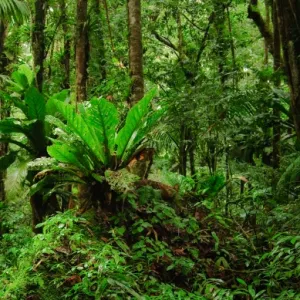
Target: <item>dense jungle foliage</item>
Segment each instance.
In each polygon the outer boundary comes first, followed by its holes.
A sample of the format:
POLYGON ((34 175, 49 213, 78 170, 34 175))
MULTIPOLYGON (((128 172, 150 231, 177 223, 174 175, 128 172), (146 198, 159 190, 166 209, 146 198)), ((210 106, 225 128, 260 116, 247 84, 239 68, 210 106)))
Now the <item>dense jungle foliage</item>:
POLYGON ((297 0, 0 0, 0 299, 54 300, 59 299, 178 299, 217 300, 300 299, 300 4, 297 0))

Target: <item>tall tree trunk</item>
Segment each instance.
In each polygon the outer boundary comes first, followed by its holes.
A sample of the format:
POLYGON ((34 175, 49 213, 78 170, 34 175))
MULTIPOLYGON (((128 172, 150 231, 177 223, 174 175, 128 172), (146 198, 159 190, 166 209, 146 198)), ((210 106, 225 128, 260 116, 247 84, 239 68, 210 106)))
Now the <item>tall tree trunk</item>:
POLYGON ((233 85, 233 89, 235 89, 237 88, 238 80, 237 76, 236 57, 234 41, 232 31, 232 26, 230 16, 230 11, 228 6, 226 9, 227 14, 228 26, 230 42, 230 46, 232 58, 232 70, 233 74, 232 77, 233 85))
POLYGON ((274 54, 274 52, 273 45, 274 45, 272 32, 269 27, 268 24, 263 18, 258 8, 258 0, 250 0, 250 2, 248 8, 248 18, 252 19, 256 25, 265 41, 266 44, 268 48, 269 53, 274 54))
POLYGON ((189 130, 189 148, 188 148, 190 164, 190 173, 193 178, 196 174, 195 161, 195 145, 196 145, 192 130, 189 130))
POLYGON ((64 72, 63 89, 69 89, 70 87, 70 69, 71 49, 71 40, 69 36, 68 35, 69 31, 68 20, 68 14, 67 10, 66 1, 65 0, 61 0, 60 3, 60 7, 62 15, 62 27, 64 34, 64 52, 63 59, 62 64, 63 62, 64 72))
POLYGON ((299 60, 300 54, 300 2, 297 0, 274 0, 277 5, 277 15, 278 13, 280 31, 285 63, 286 72, 288 79, 291 95, 291 109, 294 121, 296 131, 298 139, 300 139, 300 58, 299 60))
POLYGON ((179 158, 180 162, 179 167, 179 173, 182 175, 186 176, 187 172, 187 154, 188 156, 186 139, 187 133, 186 126, 183 124, 182 123, 180 130, 180 137, 179 154, 179 158))
POLYGON ((142 39, 141 16, 141 0, 127 0, 128 18, 129 52, 129 64, 131 81, 132 81, 130 100, 130 104, 131 106, 138 102, 144 95, 144 87, 143 64, 143 58, 142 39))
POLYGON ((47 0, 35 0, 34 5, 33 23, 32 36, 32 42, 33 60, 34 68, 36 72, 36 85, 41 92, 43 87, 44 73, 44 69, 45 49, 45 38, 44 34, 46 17, 47 7, 47 0))
MULTIPOLYGON (((274 56, 273 54, 274 64, 275 80, 274 84, 276 88, 280 88, 280 80, 281 58, 281 45, 279 28, 277 10, 277 5, 275 0, 273 3, 273 17, 274 47, 273 45, 274 51, 274 56)), ((280 111, 275 105, 273 108, 273 116, 274 120, 273 127, 273 168, 275 169, 279 168, 280 162, 280 142, 281 136, 280 111)))
POLYGON ((87 13, 87 6, 88 0, 77 0, 77 16, 76 39, 76 104, 86 100, 87 98, 87 79, 88 75, 87 71, 88 61, 88 46, 87 13))
MULTIPOLYGON (((267 29, 270 33, 270 0, 265 0, 265 3, 266 19, 265 23, 266 22, 267 29)), ((264 64, 266 65, 268 64, 269 56, 269 48, 268 41, 264 36, 264 43, 265 47, 264 52, 265 50, 264 60, 264 64)))
MULTIPOLYGON (((0 21, 0 74, 4 74, 5 72, 5 68, 7 64, 7 59, 4 53, 5 40, 6 36, 6 26, 4 22, 0 21)), ((5 200, 6 197, 5 192, 5 185, 6 171, 0 171, 0 202, 5 200)), ((5 106, 4 102, 0 96, 0 120, 4 119, 7 115, 6 107, 5 106)), ((0 157, 1 157, 7 154, 8 148, 8 144, 6 143, 1 143, 0 141, 0 157)))
POLYGON ((111 49, 114 54, 115 50, 112 34, 112 31, 110 21, 109 11, 108 7, 107 2, 106 0, 103 0, 103 3, 105 11, 107 23, 109 36, 110 41, 111 45, 111 49))
MULTIPOLYGON (((89 58, 89 67, 93 73, 93 80, 90 85, 98 85, 101 81, 106 79, 106 68, 105 51, 105 47, 102 22, 100 6, 100 0, 93 0, 92 3, 92 9, 91 7, 92 12, 90 16, 89 37, 89 49, 90 53, 89 58)), ((91 74, 90 77, 91 80, 91 74)))
POLYGON ((215 0, 214 3, 214 10, 216 15, 215 24, 216 32, 217 36, 216 36, 218 63, 221 85, 223 91, 225 87, 225 83, 227 79, 226 64, 226 59, 227 53, 230 48, 230 44, 225 27, 226 18, 225 9, 226 8, 224 4, 222 4, 219 0, 215 0))

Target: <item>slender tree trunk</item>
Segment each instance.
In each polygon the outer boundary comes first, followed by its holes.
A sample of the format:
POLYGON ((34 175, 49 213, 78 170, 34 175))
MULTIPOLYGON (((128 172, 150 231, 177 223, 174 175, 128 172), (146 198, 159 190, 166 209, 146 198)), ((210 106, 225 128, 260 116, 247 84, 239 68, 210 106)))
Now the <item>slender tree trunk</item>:
POLYGON ((267 23, 263 18, 258 8, 258 0, 250 0, 250 2, 248 8, 248 18, 252 19, 256 25, 265 41, 267 46, 268 46, 268 50, 273 56, 274 52, 273 46, 274 44, 273 39, 273 35, 267 23))
POLYGON ((68 13, 67 9, 66 2, 65 0, 61 0, 60 3, 60 7, 62 15, 62 27, 64 34, 64 52, 63 59, 62 63, 64 68, 64 78, 62 86, 63 84, 63 89, 70 89, 70 70, 71 50, 71 40, 69 36, 68 35, 69 31, 68 20, 68 13))
POLYGON ((227 52, 230 48, 230 41, 229 43, 228 38, 226 35, 225 26, 226 18, 225 11, 225 7, 222 3, 217 0, 215 0, 214 3, 214 9, 216 14, 215 25, 217 36, 216 38, 217 46, 218 63, 221 85, 223 91, 225 87, 225 83, 227 79, 226 64, 226 58, 227 52))
MULTIPOLYGON (((274 56, 273 54, 274 64, 275 80, 274 84, 276 88, 280 88, 280 80, 281 58, 281 45, 279 28, 276 1, 274 1, 273 6, 273 17, 274 47, 273 45, 274 51, 274 56)), ((280 110, 274 105, 273 112, 273 116, 274 120, 273 127, 273 168, 275 169, 279 168, 280 162, 280 141, 281 137, 280 110)))
POLYGON ((43 87, 44 73, 44 69, 45 49, 45 38, 44 34, 46 17, 47 7, 47 0, 35 0, 34 5, 33 23, 32 36, 32 41, 33 61, 34 67, 36 74, 36 85, 41 92, 43 87))
POLYGON ((106 17, 107 22, 109 37, 111 45, 111 49, 114 54, 115 50, 112 34, 112 31, 110 22, 109 11, 108 7, 107 2, 108 1, 104 0, 103 1, 106 17))
POLYGON ((131 93, 129 101, 131 106, 137 103, 144 95, 144 87, 143 64, 143 58, 142 39, 141 16, 141 0, 127 0, 128 18, 128 24, 129 46, 129 61, 130 75, 132 83, 131 89, 131 93))
MULTIPOLYGON (((105 47, 103 31, 103 26, 101 17, 100 4, 100 0, 92 0, 92 13, 90 17, 90 22, 91 24, 89 28, 89 49, 90 53, 89 57, 89 65, 92 70, 93 74, 93 82, 90 84, 98 85, 101 81, 106 79, 106 68, 105 51, 105 47)), ((91 75, 90 78, 91 80, 91 75)))
POLYGON ((300 54, 300 2, 297 0, 274 0, 277 5, 277 12, 279 20, 279 25, 284 56, 286 72, 288 79, 290 89, 291 97, 291 109, 294 121, 296 131, 298 139, 300 139, 300 58, 299 60, 300 54))
POLYGON ((55 44, 55 40, 53 40, 52 45, 50 47, 49 61, 48 70, 48 79, 51 80, 52 74, 52 68, 53 60, 54 52, 55 44))
POLYGON ((179 173, 182 175, 186 176, 187 172, 187 150, 186 137, 187 133, 186 126, 183 124, 182 123, 180 130, 180 137, 179 154, 179 158, 180 162, 179 167, 179 173))
POLYGON ((192 133, 190 135, 190 142, 191 144, 189 146, 189 154, 190 166, 190 170, 191 176, 195 176, 196 175, 195 160, 195 141, 193 140, 192 133))
MULTIPOLYGON (((0 74, 4 74, 5 72, 5 68, 7 64, 7 59, 4 53, 5 40, 6 36, 6 26, 4 22, 0 21, 0 74)), ((5 185, 6 171, 0 171, 0 202, 5 200, 6 197, 5 192, 5 185)), ((4 119, 7 115, 6 107, 5 106, 4 102, 0 96, 0 120, 4 119)), ((6 155, 8 150, 8 144, 6 143, 1 143, 0 141, 0 157, 6 155)))
POLYGON ((86 100, 87 98, 87 81, 88 75, 87 71, 88 61, 88 41, 87 18, 87 6, 88 0, 77 0, 77 16, 76 39, 76 104, 86 100))
POLYGON ((230 46, 232 58, 232 69, 233 73, 232 77, 233 83, 233 87, 234 89, 237 88, 238 81, 236 71, 237 73, 236 60, 236 56, 234 42, 232 31, 232 26, 230 16, 230 11, 228 7, 226 8, 228 23, 228 27, 230 38, 230 46))
MULTIPOLYGON (((270 0, 265 0, 266 19, 265 23, 266 22, 267 29, 270 33, 270 0)), ((266 65, 268 64, 269 56, 269 49, 268 40, 264 37, 265 52, 264 55, 264 64, 266 65)))

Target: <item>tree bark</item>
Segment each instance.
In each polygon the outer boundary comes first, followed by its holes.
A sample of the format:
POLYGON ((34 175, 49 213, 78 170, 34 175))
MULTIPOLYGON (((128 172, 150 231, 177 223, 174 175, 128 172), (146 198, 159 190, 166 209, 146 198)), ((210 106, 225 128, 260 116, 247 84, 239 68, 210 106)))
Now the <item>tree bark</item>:
POLYGON ((218 62, 218 66, 219 70, 221 86, 224 91, 226 81, 228 77, 226 69, 227 69, 226 63, 226 59, 227 53, 230 48, 230 43, 227 34, 225 30, 226 15, 225 12, 225 5, 218 1, 214 1, 214 9, 216 17, 215 19, 216 37, 218 62))
POLYGON ((187 154, 188 156, 187 147, 187 142, 186 144, 187 136, 187 129, 185 125, 186 124, 182 124, 180 128, 180 136, 179 155, 179 162, 180 160, 179 169, 179 174, 186 176, 187 174, 187 154))
POLYGON ((87 81, 88 75, 87 71, 88 61, 88 41, 87 18, 87 0, 77 0, 77 15, 76 38, 76 104, 86 100, 87 98, 87 81))
POLYGON ((299 60, 300 54, 300 4, 298 0, 275 0, 277 7, 277 12, 279 21, 279 25, 283 50, 285 63, 286 72, 288 79, 290 89, 291 97, 291 109, 294 121, 296 133, 299 140, 300 138, 300 58, 299 60))
POLYGON ((115 50, 112 34, 112 31, 110 21, 109 11, 108 7, 107 2, 106 0, 103 0, 103 3, 105 11, 107 24, 109 37, 111 45, 111 49, 114 54, 115 50))
MULTIPOLYGON (((4 74, 5 72, 5 68, 7 64, 7 59, 4 53, 4 49, 6 36, 6 26, 4 22, 0 21, 0 74, 4 74)), ((5 200, 6 197, 5 192, 5 185, 6 171, 0 171, 0 202, 5 200)), ((0 120, 4 119, 7 115, 7 113, 4 102, 0 96, 0 120)), ((0 157, 1 157, 7 154, 8 150, 8 144, 6 143, 1 143, 0 141, 0 157)))
MULTIPOLYGON (((274 84, 276 88, 280 88, 280 80, 281 58, 281 45, 279 28, 276 1, 273 1, 273 21, 274 43, 273 47, 274 51, 273 59, 274 63, 273 66, 275 75, 275 79, 274 84)), ((274 117, 273 126, 273 168, 278 169, 280 165, 280 145, 281 133, 280 111, 275 105, 273 108, 273 119, 274 117)))
POLYGON ((44 70, 45 48, 45 38, 44 34, 46 17, 47 7, 47 0, 35 0, 34 5, 33 23, 32 36, 32 41, 33 61, 34 69, 36 73, 36 84, 40 92, 42 92, 44 76, 44 70))
POLYGON ((62 62, 64 69, 64 79, 62 85, 63 89, 70 89, 70 69, 71 49, 71 40, 69 36, 68 35, 69 31, 68 20, 68 14, 65 0, 61 0, 60 5, 60 7, 62 15, 62 27, 64 34, 64 53, 62 62))
POLYGON ((106 66, 105 51, 105 47, 103 31, 103 26, 101 17, 100 2, 99 0, 93 0, 92 3, 92 9, 91 7, 92 12, 90 16, 89 39, 89 49, 90 53, 89 57, 89 67, 93 76, 89 75, 89 85, 93 86, 97 86, 102 81, 106 79, 106 66))
POLYGON ((143 58, 142 39, 141 16, 141 0, 127 0, 128 18, 129 49, 129 61, 130 75, 132 83, 131 88, 131 93, 129 101, 131 106, 137 103, 144 95, 144 87, 143 64, 143 58))
MULTIPOLYGON (((266 19, 266 25, 269 31, 270 31, 270 0, 265 0, 266 19)), ((266 65, 268 64, 269 56, 269 50, 268 41, 264 38, 265 51, 264 60, 264 64, 266 65)))
POLYGON ((274 48, 273 47, 274 43, 273 39, 273 35, 269 27, 267 21, 266 23, 259 11, 257 6, 258 2, 257 0, 250 0, 250 3, 248 7, 248 18, 252 19, 256 25, 265 41, 266 44, 268 48, 268 50, 273 56, 274 52, 274 48))

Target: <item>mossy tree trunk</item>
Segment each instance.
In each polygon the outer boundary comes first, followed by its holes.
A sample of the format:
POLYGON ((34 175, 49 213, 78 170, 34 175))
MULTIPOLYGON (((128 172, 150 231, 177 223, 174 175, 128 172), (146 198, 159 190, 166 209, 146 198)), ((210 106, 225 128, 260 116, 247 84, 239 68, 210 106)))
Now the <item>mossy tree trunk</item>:
POLYGON ((132 81, 130 100, 131 107, 144 97, 144 87, 143 64, 143 59, 142 36, 141 13, 141 0, 127 0, 128 18, 128 24, 129 46, 129 64, 131 81, 132 81))
POLYGON ((44 35, 47 10, 47 0, 35 0, 34 5, 34 9, 32 25, 32 41, 33 61, 34 67, 36 74, 36 84, 39 90, 42 91, 44 78, 44 70, 45 48, 45 33, 44 35))
MULTIPOLYGON (((4 74, 5 72, 5 68, 7 64, 7 59, 4 53, 5 40, 6 36, 6 24, 2 21, 0 21, 0 74, 4 74)), ((6 171, 0 171, 0 202, 5 200, 6 197, 5 192, 5 184, 4 184, 6 176, 6 171)), ((7 111, 3 100, 0 96, 0 120, 4 119, 7 115, 7 111)), ((8 143, 1 143, 0 141, 0 157, 1 157, 7 154, 8 147, 8 143)))
POLYGON ((88 75, 87 71, 88 63, 88 31, 87 18, 87 14, 88 0, 77 0, 77 14, 76 37, 76 103, 79 103, 87 99, 87 81, 88 75))
POLYGON ((294 121, 295 128, 297 135, 298 139, 300 139, 300 37, 300 2, 297 0, 273 0, 276 1, 278 18, 284 57, 286 73, 288 78, 291 96, 291 109, 294 121))

